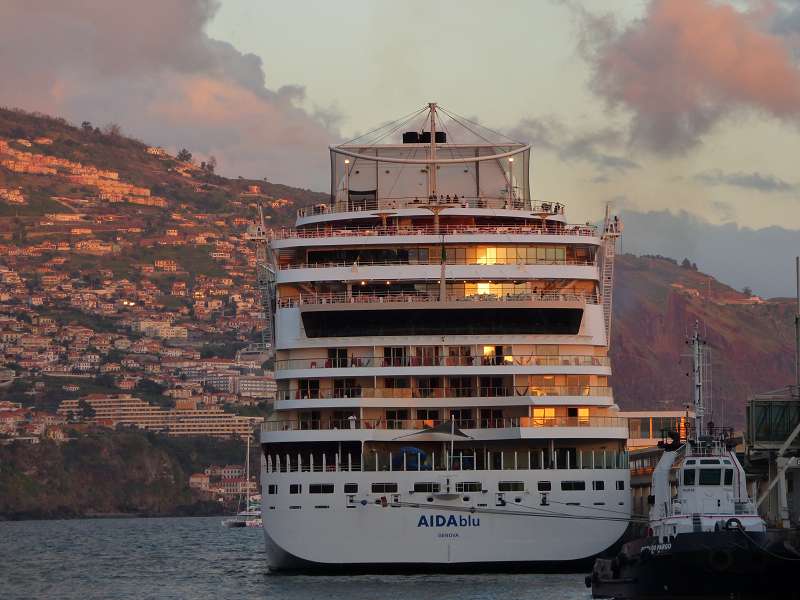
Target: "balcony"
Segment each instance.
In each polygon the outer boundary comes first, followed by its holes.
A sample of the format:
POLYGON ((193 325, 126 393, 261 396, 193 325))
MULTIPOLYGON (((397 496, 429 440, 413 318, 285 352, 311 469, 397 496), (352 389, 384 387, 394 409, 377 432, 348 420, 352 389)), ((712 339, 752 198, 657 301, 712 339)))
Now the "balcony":
POLYGON ((296 229, 292 228, 284 228, 272 230, 270 235, 272 240, 315 238, 396 236, 510 235, 540 235, 594 237, 598 236, 597 227, 587 225, 554 223, 545 225, 452 225, 442 224, 437 230, 432 226, 402 226, 392 225, 336 227, 324 227, 296 229))
POLYGON ((536 202, 515 197, 459 196, 455 195, 452 197, 448 196, 438 199, 430 199, 426 197, 411 197, 373 198, 359 202, 352 199, 339 199, 331 204, 320 204, 309 207, 297 209, 297 218, 336 213, 424 208, 432 204, 439 206, 443 205, 455 208, 499 209, 529 211, 534 212, 543 217, 552 216, 564 216, 564 207, 561 203, 545 202, 536 202))
MULTIPOLYGON (((448 420, 433 420, 411 419, 404 420, 390 419, 356 419, 351 420, 347 419, 289 420, 271 421, 263 422, 261 428, 261 432, 348 430, 387 430, 420 431, 452 422, 448 420)), ((468 434, 470 430, 486 430, 510 428, 623 428, 627 430, 627 419, 623 417, 599 416, 587 417, 514 417, 510 418, 453 420, 454 427, 468 434)))
MULTIPOLYGON (((627 470, 629 466, 629 456, 627 450, 579 450, 574 452, 558 447, 551 453, 543 449, 533 449, 514 451, 497 451, 457 450, 451 456, 449 451, 425 453, 415 452, 374 452, 356 455, 342 453, 326 454, 283 454, 270 452, 266 456, 268 473, 295 472, 375 472, 379 471, 402 472, 518 470, 546 470, 561 469, 572 470, 595 469, 610 469, 627 470)), ((462 493, 475 492, 478 490, 462 490, 462 493)))
POLYGON ((397 356, 393 357, 375 356, 351 356, 347 358, 317 358, 276 360, 276 370, 331 368, 337 369, 346 368, 429 367, 528 366, 558 367, 562 366, 595 367, 610 367, 610 358, 605 356, 571 355, 518 355, 508 356, 397 356))
MULTIPOLYGON (((313 268, 346 268, 376 266, 439 266, 442 262, 437 258, 431 258, 427 261, 394 261, 388 260, 378 261, 334 262, 295 263, 278 265, 279 270, 287 270, 313 268)), ((454 260, 448 259, 445 265, 450 266, 456 265, 465 266, 597 266, 596 261, 571 259, 555 260, 526 260, 503 262, 496 261, 490 262, 477 260, 473 263, 465 260, 454 260)))
MULTIPOLYGON (((290 308, 308 305, 325 305, 382 304, 435 303, 440 301, 439 295, 432 294, 425 292, 404 292, 400 293, 346 294, 302 294, 296 297, 282 298, 277 299, 277 308, 290 308)), ((507 294, 503 295, 487 294, 477 294, 469 296, 448 295, 444 301, 462 303, 501 302, 518 303, 567 302, 583 304, 599 304, 599 297, 595 294, 545 292, 543 293, 507 294)))
POLYGON ((277 401, 300 400, 316 400, 320 399, 343 400, 358 398, 380 398, 384 399, 399 398, 501 398, 530 396, 539 397, 551 396, 586 397, 612 397, 612 389, 608 386, 575 386, 562 385, 558 386, 515 386, 454 388, 450 387, 424 388, 374 388, 364 387, 342 388, 330 390, 277 390, 277 401))

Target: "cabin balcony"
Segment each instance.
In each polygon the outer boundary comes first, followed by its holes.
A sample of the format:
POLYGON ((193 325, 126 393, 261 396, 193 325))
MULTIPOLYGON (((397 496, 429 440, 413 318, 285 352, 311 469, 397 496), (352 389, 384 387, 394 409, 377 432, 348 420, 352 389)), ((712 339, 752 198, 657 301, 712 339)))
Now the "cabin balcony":
MULTIPOLYGON (((629 454, 623 449, 591 448, 530 448, 506 449, 498 447, 490 449, 455 447, 452 453, 448 447, 419 444, 427 449, 415 447, 397 448, 393 451, 385 447, 365 448, 363 454, 359 448, 332 448, 328 451, 319 451, 282 452, 269 447, 265 452, 265 466, 268 473, 327 472, 381 472, 492 471, 537 471, 602 469, 627 471, 629 467, 629 454)), ((460 493, 473 493, 483 491, 479 483, 457 484, 456 490, 460 493)), ((435 493, 440 491, 433 482, 428 489, 415 489, 414 492, 435 493)), ((521 491, 511 484, 506 492, 521 491)), ((616 482, 617 491, 624 491, 624 485, 616 482)), ((576 487, 570 488, 562 487, 574 491, 581 491, 576 487)))
POLYGON ((551 223, 547 222, 516 225, 466 224, 441 224, 437 229, 432 225, 355 225, 333 224, 311 227, 274 229, 271 233, 271 243, 275 249, 303 246, 325 245, 390 243, 408 240, 416 244, 430 243, 439 244, 443 235, 449 244, 462 241, 475 243, 492 241, 497 243, 497 236, 502 236, 503 243, 526 242, 552 243, 557 240, 574 243, 598 245, 600 240, 597 228, 591 225, 551 223))
MULTIPOLYGON (((515 404, 530 404, 533 399, 545 399, 558 397, 583 399, 598 398, 609 399, 613 397, 612 388, 606 385, 504 385, 477 385, 462 381, 462 387, 453 387, 425 386, 418 378, 413 387, 380 388, 355 385, 351 387, 338 387, 330 388, 308 387, 301 389, 277 390, 276 402, 286 402, 291 401, 299 403, 297 407, 312 407, 316 401, 326 401, 322 405, 337 406, 379 405, 371 400, 384 401, 430 399, 459 401, 490 398, 497 399, 498 403, 520 399, 525 401, 515 404)), ((278 404, 276 408, 287 408, 278 404)))
MULTIPOLYGON (((368 304, 397 305, 441 303, 440 295, 424 292, 383 293, 357 294, 303 294, 293 297, 281 298, 277 300, 277 308, 288 308, 324 305, 361 305, 368 304)), ((599 304, 599 297, 593 293, 547 292, 538 293, 510 294, 500 295, 479 293, 467 296, 448 295, 442 304, 453 303, 463 306, 474 303, 571 303, 580 305, 587 304, 599 304)))
MULTIPOLYGON (((610 367, 610 358, 606 356, 580 355, 544 355, 528 354, 465 356, 446 356, 432 352, 419 355, 413 355, 406 353, 398 355, 360 356, 353 354, 346 356, 281 359, 275 361, 275 368, 281 378, 280 371, 291 371, 317 369, 311 376, 335 376, 336 372, 342 369, 356 369, 379 368, 402 369, 424 367, 447 367, 448 373, 452 372, 449 368, 476 367, 541 367, 545 368, 578 367, 610 367), (334 374, 319 373, 319 369, 334 369, 334 374)), ((434 347, 433 351, 438 351, 439 347, 434 347)))
POLYGON ((513 196, 494 197, 486 196, 445 195, 440 198, 430 199, 426 197, 395 197, 389 198, 381 197, 355 198, 346 194, 340 194, 332 204, 319 204, 298 209, 297 214, 298 220, 326 214, 372 211, 392 211, 421 208, 431 205, 442 206, 453 209, 461 208, 515 210, 535 213, 542 218, 555 217, 564 217, 564 205, 555 202, 533 201, 513 196))
POLYGON ((421 441, 441 441, 443 435, 449 439, 450 433, 429 431, 438 426, 446 427, 451 423, 463 440, 494 441, 521 439, 593 439, 626 440, 628 432, 627 420, 623 417, 605 416, 552 417, 544 416, 531 416, 444 420, 431 419, 351 418, 342 416, 337 418, 312 418, 292 420, 277 420, 264 422, 261 427, 262 443, 284 443, 316 441, 358 441, 389 442, 406 440, 410 443, 421 441))

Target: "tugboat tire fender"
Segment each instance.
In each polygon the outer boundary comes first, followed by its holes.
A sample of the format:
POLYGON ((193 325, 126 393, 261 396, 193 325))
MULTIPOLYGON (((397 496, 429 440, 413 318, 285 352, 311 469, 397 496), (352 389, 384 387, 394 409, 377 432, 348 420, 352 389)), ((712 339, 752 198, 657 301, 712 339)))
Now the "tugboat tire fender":
POLYGON ((725 523, 725 529, 728 530, 740 529, 740 530, 744 529, 743 525, 739 519, 735 517, 728 519, 725 523))

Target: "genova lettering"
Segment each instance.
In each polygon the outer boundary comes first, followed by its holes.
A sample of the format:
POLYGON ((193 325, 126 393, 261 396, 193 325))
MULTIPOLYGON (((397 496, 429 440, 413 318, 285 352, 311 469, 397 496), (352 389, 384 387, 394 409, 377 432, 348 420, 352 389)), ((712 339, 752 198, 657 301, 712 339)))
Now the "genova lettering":
POLYGON ((419 519, 417 527, 476 527, 480 526, 480 517, 460 515, 459 516, 453 515, 445 516, 447 515, 421 515, 419 519))

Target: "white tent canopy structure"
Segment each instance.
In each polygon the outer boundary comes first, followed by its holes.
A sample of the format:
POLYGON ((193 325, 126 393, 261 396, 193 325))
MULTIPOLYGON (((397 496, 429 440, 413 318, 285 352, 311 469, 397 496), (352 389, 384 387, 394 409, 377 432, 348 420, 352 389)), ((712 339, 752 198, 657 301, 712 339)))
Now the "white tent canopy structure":
POLYGON ((532 209, 529 178, 530 145, 518 142, 431 103, 422 109, 343 144, 330 146, 332 212, 347 212, 363 210, 391 210, 418 207, 432 202, 451 204, 455 207, 532 209))

